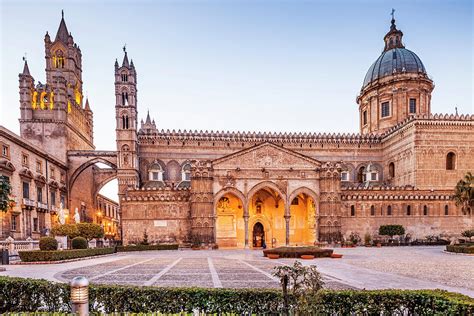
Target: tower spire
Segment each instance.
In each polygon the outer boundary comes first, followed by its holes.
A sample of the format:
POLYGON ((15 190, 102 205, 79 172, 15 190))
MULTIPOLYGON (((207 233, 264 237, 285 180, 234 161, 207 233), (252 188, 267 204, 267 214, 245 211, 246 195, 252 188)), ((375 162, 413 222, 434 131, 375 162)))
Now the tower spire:
POLYGON ((23 70, 22 75, 26 75, 30 76, 30 73, 27 61, 26 54, 25 55, 23 58, 24 63, 24 67, 23 70))
POLYGON ((126 44, 123 46, 124 56, 122 64, 122 67, 124 67, 124 66, 128 68, 130 66, 129 63, 128 57, 126 49, 126 44))
POLYGON ((61 13, 62 17, 60 23, 56 36, 55 41, 59 40, 67 44, 69 35, 70 34, 68 31, 64 18, 64 12, 62 9, 61 13))
POLYGON ((404 48, 404 46, 402 42, 403 33, 399 30, 397 28, 395 22, 395 16, 394 18, 395 9, 392 8, 391 15, 391 24, 389 32, 385 35, 384 39, 385 43, 384 51, 387 51, 394 48, 404 48))

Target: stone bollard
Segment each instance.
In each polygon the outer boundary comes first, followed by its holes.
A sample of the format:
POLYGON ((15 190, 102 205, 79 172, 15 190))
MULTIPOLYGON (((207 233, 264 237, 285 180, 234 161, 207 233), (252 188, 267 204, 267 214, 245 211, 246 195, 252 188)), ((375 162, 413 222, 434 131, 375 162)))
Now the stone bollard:
POLYGON ((71 297, 70 295, 72 306, 72 312, 81 316, 89 316, 89 302, 88 291, 89 281, 84 276, 79 276, 72 279, 70 283, 71 293, 71 297))

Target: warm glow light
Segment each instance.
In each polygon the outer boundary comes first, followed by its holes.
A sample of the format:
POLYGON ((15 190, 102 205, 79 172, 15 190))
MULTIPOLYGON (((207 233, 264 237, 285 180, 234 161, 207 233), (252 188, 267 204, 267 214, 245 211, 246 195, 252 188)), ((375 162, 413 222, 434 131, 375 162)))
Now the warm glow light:
POLYGON ((72 110, 71 103, 69 99, 68 102, 67 107, 67 111, 69 114, 72 110))
POLYGON ((79 90, 78 86, 76 86, 75 89, 75 100, 78 105, 81 105, 81 102, 82 96, 79 90))
POLYGON ((37 98, 38 92, 36 91, 33 92, 32 103, 32 108, 35 109, 37 108, 37 98))
POLYGON ((40 107, 41 109, 45 109, 44 98, 47 94, 45 91, 43 91, 40 96, 40 107))
POLYGON ((54 107, 54 92, 51 92, 50 95, 50 101, 49 99, 50 107, 51 111, 54 107))
POLYGON ((97 216, 102 216, 102 214, 99 210, 97 213, 97 216))

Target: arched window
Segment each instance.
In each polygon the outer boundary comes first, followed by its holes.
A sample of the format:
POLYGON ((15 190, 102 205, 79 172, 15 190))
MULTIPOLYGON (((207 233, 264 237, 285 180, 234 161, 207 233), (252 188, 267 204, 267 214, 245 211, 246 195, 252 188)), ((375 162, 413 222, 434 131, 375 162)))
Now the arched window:
POLYGON ((122 92, 122 105, 128 105, 129 103, 128 92, 122 92))
POLYGON ((188 163, 187 163, 183 165, 181 175, 182 173, 182 181, 190 181, 191 179, 191 165, 188 163))
POLYGON ((126 73, 122 73, 121 78, 122 82, 127 82, 128 80, 128 74, 126 73))
POLYGON ((128 115, 122 115, 122 129, 129 129, 129 119, 128 115))
POLYGON ((159 163, 155 163, 151 165, 148 171, 148 177, 149 181, 163 181, 163 170, 159 163))
POLYGON ((455 170, 456 166, 456 157, 455 153, 451 152, 449 152, 446 157, 446 170, 455 170))
POLYGON ((351 205, 351 216, 355 216, 355 206, 353 205, 351 205))
POLYGON ((371 216, 375 216, 375 207, 373 204, 370 209, 370 212, 371 216))
POLYGON ((445 205, 445 214, 446 216, 449 215, 449 206, 447 205, 445 205))
POLYGON ((387 208, 387 216, 391 216, 392 214, 392 208, 390 204, 387 208))
POLYGON ((360 167, 357 175, 357 179, 359 183, 362 183, 366 181, 365 168, 363 165, 362 167, 360 167))
POLYGON ((427 216, 428 214, 428 207, 429 206, 425 205, 424 204, 423 211, 424 216, 427 216))
POLYGON ((53 66, 56 68, 64 68, 65 62, 64 55, 62 51, 61 50, 57 50, 55 53, 55 55, 53 57, 53 66))
POLYGON ((411 215, 411 207, 409 204, 406 208, 406 215, 409 216, 411 215))
POLYGON ((389 174, 390 178, 394 178, 395 176, 395 166, 393 162, 392 161, 389 165, 389 174))

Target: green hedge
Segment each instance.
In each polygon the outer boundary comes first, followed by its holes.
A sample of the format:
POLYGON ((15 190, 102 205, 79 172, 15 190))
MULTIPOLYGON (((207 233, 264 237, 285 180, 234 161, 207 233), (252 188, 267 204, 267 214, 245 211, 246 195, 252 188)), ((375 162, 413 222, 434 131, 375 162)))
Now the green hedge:
POLYGON ((160 244, 158 245, 135 245, 121 246, 117 246, 117 252, 121 252, 140 251, 161 250, 177 250, 178 248, 178 244, 160 244))
POLYGON ((31 262, 54 261, 72 259, 93 256, 110 254, 114 253, 114 248, 94 248, 92 249, 76 249, 72 250, 52 251, 43 251, 39 250, 29 251, 20 251, 19 255, 22 262, 31 262))
MULTIPOLYGON (((221 289, 142 287, 99 285, 92 285, 89 290, 90 312, 153 312, 170 313, 191 312, 196 309, 204 313, 267 314, 282 313, 283 301, 280 291, 268 289, 221 289)), ((318 314, 333 315, 474 315, 474 299, 459 294, 436 290, 422 290, 338 291, 323 290, 313 305, 318 314)), ((62 283, 56 283, 40 280, 0 277, 0 313, 13 312, 69 312, 69 285, 62 283)))
POLYGON ((463 244, 447 245, 446 247, 446 251, 451 252, 457 253, 474 254, 474 244, 470 243, 466 243, 468 244, 463 244))
MULTIPOLYGON (((91 312, 155 312, 168 313, 191 312, 196 309, 206 313, 267 314, 273 314, 280 313, 283 308, 282 296, 280 291, 268 289, 221 289, 187 288, 137 287, 126 286, 92 285, 89 291, 91 312)), ((459 294, 436 290, 419 290, 345 291, 326 291, 322 291, 314 304, 316 314, 345 315, 453 315, 474 315, 474 299, 459 294)), ((0 313, 13 312, 31 312, 35 311, 66 312, 70 311, 69 300, 69 285, 60 283, 54 283, 42 280, 0 277, 0 313)))
POLYGON ((269 254, 278 254, 282 258, 299 258, 303 255, 312 255, 316 258, 323 257, 330 257, 333 252, 333 249, 323 249, 318 247, 312 246, 295 246, 291 247, 287 246, 282 246, 284 247, 279 247, 271 249, 267 249, 263 251, 265 258, 269 254))

